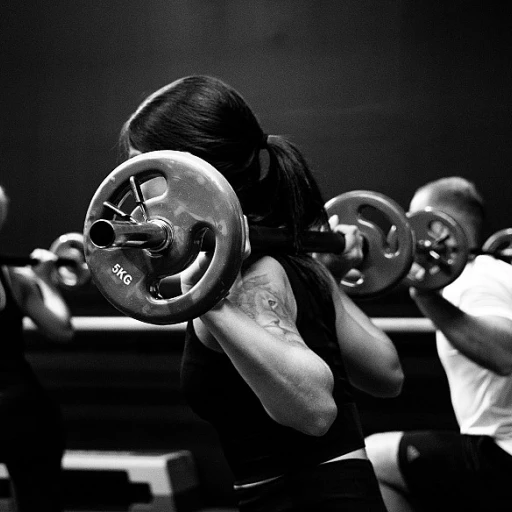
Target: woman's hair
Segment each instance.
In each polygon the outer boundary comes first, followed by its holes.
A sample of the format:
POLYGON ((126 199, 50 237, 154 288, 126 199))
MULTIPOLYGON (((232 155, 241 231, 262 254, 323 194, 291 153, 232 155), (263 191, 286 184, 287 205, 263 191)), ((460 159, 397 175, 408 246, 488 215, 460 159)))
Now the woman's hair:
POLYGON ((242 209, 251 224, 284 228, 292 234, 296 249, 300 249, 300 231, 327 227, 327 216, 321 194, 307 162, 296 146, 282 136, 266 135, 253 112, 241 95, 229 85, 214 77, 195 75, 179 79, 161 88, 146 98, 122 127, 119 142, 126 155, 132 149, 142 152, 161 150, 172 150, 188 152, 205 160, 225 176, 239 197, 242 209), (267 168, 261 164, 260 152, 265 150, 269 153, 267 168))

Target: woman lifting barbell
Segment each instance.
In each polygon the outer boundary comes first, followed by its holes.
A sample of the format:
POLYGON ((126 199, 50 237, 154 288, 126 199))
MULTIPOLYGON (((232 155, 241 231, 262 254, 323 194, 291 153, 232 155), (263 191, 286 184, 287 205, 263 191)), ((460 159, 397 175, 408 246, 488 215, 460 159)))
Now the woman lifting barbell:
MULTIPOLYGON (((0 348, 0 459, 7 467, 17 508, 19 512, 61 511, 61 461, 65 447, 65 437, 60 408, 48 395, 38 380, 24 355, 23 320, 25 316, 31 319, 46 338, 59 342, 68 342, 74 335, 70 311, 54 282, 53 276, 55 253, 42 249, 36 249, 31 255, 34 265, 14 268, 0 262, 0 324, 4 333, 0 348)), ((9 201, 4 189, 0 186, 0 230, 6 221, 9 201)))
MULTIPOLYGON (((400 392, 403 376, 395 348, 389 338, 366 317, 336 284, 325 268, 300 248, 299 233, 305 230, 328 228, 328 220, 321 194, 306 160, 297 147, 280 135, 265 135, 253 113, 239 93, 219 79, 206 76, 190 76, 178 80, 153 93, 136 110, 123 127, 120 140, 129 157, 161 150, 177 151, 197 156, 222 173, 235 192, 250 226, 281 227, 293 235, 296 249, 287 254, 257 249, 245 258, 234 285, 207 311, 188 323, 182 370, 182 388, 192 408, 216 428, 227 460, 235 476, 235 493, 241 511, 385 510, 371 465, 367 459, 352 386, 379 396, 394 396, 400 392)), ((196 285, 218 248, 211 253, 202 252, 181 274, 183 292, 196 285)), ((347 270, 361 259, 361 244, 357 229, 339 225, 334 228, 346 234, 345 262, 347 270)), ((157 200, 140 209, 140 216, 148 218, 166 201, 157 200)), ((179 196, 171 207, 184 212, 179 196)))

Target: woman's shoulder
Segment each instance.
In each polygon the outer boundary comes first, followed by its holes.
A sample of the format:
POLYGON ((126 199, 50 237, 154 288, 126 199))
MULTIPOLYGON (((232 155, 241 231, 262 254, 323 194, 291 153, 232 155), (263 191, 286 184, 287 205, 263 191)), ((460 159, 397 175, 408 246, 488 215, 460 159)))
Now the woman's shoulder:
POLYGON ((284 268, 280 261, 274 257, 269 255, 257 255, 249 257, 244 267, 244 273, 251 272, 262 272, 279 273, 284 274, 286 273, 284 268))
POLYGON ((304 264, 302 260, 298 262, 294 258, 284 255, 264 255, 250 258, 247 262, 243 275, 251 275, 264 273, 287 282, 291 282, 301 280, 307 276, 307 280, 308 286, 327 288, 332 292, 332 288, 338 288, 334 279, 327 269, 313 259, 308 260, 308 264, 304 264))
POLYGON ((280 287, 284 285, 289 287, 289 281, 286 270, 280 262, 274 257, 266 255, 249 258, 242 270, 242 279, 245 283, 250 281, 255 282, 266 283, 271 286, 280 287))

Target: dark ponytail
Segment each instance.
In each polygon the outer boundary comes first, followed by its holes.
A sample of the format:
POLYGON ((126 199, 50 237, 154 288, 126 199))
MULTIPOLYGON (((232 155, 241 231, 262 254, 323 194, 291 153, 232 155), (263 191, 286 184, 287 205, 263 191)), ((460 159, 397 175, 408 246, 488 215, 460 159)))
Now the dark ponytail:
POLYGON ((297 249, 300 249, 300 232, 312 229, 318 229, 327 226, 327 217, 322 196, 308 163, 302 154, 295 145, 283 136, 275 135, 268 135, 266 148, 269 155, 268 171, 264 180, 266 193, 270 199, 269 214, 261 223, 283 227, 292 233, 297 249))

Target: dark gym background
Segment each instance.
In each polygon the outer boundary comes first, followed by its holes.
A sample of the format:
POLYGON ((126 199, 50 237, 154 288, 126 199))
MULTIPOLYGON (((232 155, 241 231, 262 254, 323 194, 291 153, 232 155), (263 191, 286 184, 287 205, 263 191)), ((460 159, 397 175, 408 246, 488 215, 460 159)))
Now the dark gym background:
POLYGON ((6 0, 1 10, 1 180, 13 199, 11 223, 2 236, 13 250, 27 251, 36 246, 48 247, 57 235, 69 231, 81 231, 87 206, 102 179, 118 164, 116 143, 119 127, 148 93, 176 78, 193 73, 216 74, 239 89, 255 109, 268 133, 289 134, 303 149, 316 168, 326 199, 350 189, 372 189, 389 195, 405 207, 417 184, 447 174, 461 174, 476 181, 490 202, 492 230, 510 226, 511 106, 511 30, 510 5, 506 2, 450 0, 116 0, 98 2, 58 0, 17 2, 6 0))
MULTIPOLYGON (((27 254, 35 247, 47 247, 62 233, 81 230, 89 202, 104 177, 120 163, 116 144, 120 126, 149 92, 181 76, 198 73, 216 75, 239 89, 253 107, 267 132, 287 134, 301 147, 314 166, 326 200, 347 190, 366 189, 382 192, 406 208, 415 187, 429 180, 454 173, 474 180, 489 202, 489 233, 512 225, 511 205, 512 121, 511 10, 508 2, 448 0, 82 0, 6 1, 0 10, 0 179, 12 200, 9 223, 0 235, 0 252, 27 254)), ((70 448, 159 448, 190 447, 197 456, 206 495, 211 502, 229 502, 229 477, 218 452, 213 433, 189 412, 176 388, 181 342, 150 334, 79 334, 73 347, 52 349, 33 336, 29 356, 62 404, 68 421, 70 448)), ((442 374, 436 362, 431 335, 394 336, 410 376, 402 398, 389 401, 361 400, 367 431, 379 428, 432 423, 453 425, 442 374), (418 395, 428 382, 429 395, 418 395)), ((77 314, 115 314, 103 300, 89 291, 88 300, 79 290, 68 297, 77 314)), ((372 304, 371 314, 387 317, 390 298, 372 304)), ((398 301, 396 316, 415 315, 398 301)))

